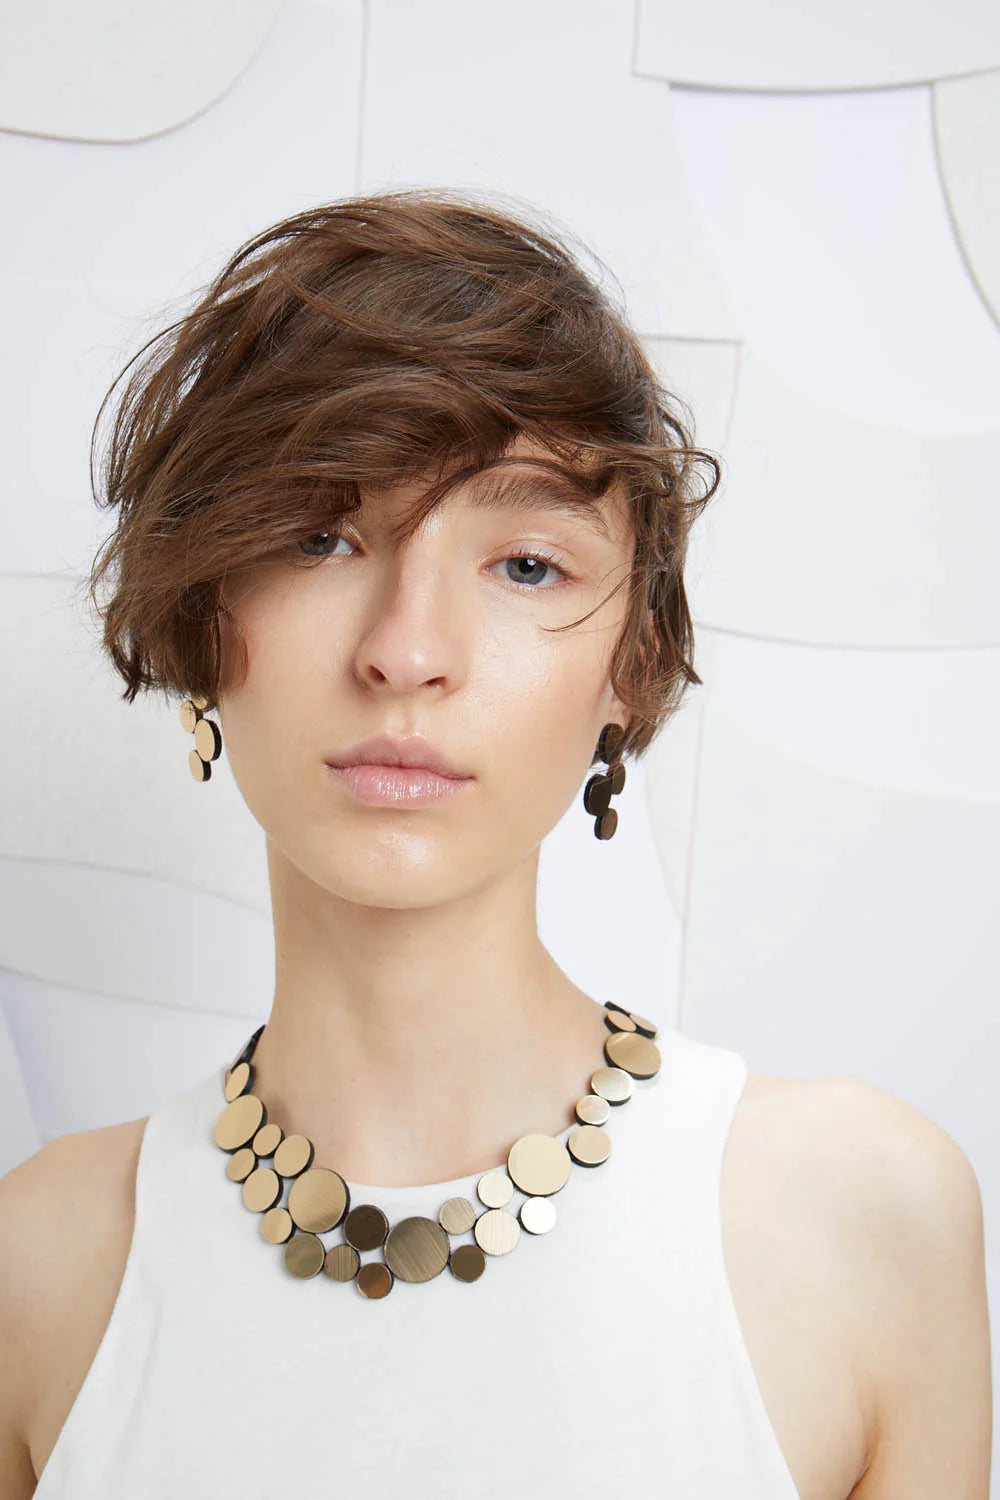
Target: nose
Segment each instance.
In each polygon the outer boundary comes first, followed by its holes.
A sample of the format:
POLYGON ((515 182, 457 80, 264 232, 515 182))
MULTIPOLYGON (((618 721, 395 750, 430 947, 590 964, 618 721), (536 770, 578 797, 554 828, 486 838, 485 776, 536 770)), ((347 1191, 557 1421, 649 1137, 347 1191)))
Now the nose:
POLYGON ((355 655, 355 671, 359 680, 369 687, 404 695, 426 686, 445 691, 453 690, 467 674, 471 639, 471 626, 469 604, 462 605, 460 586, 447 560, 447 537, 440 531, 436 539, 419 531, 374 571, 371 596, 365 603, 366 612, 355 655))

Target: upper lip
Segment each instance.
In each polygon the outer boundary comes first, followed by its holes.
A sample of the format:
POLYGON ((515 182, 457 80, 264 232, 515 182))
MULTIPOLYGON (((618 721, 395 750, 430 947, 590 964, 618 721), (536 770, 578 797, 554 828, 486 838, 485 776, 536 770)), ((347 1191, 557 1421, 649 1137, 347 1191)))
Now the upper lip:
POLYGON ((457 766, 420 735, 413 735, 398 739, 385 735, 377 735, 365 740, 348 750, 327 758, 327 764, 335 767, 363 763, 426 769, 447 777, 458 778, 469 777, 471 773, 457 766))

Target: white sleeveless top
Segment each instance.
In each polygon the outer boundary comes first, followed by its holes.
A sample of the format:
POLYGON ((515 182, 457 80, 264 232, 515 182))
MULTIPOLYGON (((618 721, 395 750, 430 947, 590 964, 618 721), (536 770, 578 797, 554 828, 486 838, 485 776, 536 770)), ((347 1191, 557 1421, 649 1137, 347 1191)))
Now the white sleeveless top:
MULTIPOLYGON (((576 1166, 556 1195, 557 1223, 545 1234, 523 1233, 512 1253, 489 1257, 479 1280, 463 1283, 447 1269, 427 1283, 397 1281, 380 1301, 325 1275, 298 1280, 284 1268, 282 1247, 265 1242, 213 1138, 227 1063, 150 1113, 138 1158, 134 1233, 118 1295, 104 1335, 36 1488, 36 1500, 261 1500, 369 1495, 381 1500, 542 1500, 601 1500, 624 1495, 645 1500, 800 1500, 760 1393, 733 1301, 722 1251, 719 1187, 723 1147, 748 1071, 741 1055, 661 1028, 662 1070, 651 1080, 636 1080, 632 1099, 610 1111, 610 1158, 599 1167, 576 1166)), ((351 1206, 377 1202, 392 1224, 412 1213, 434 1218, 446 1197, 465 1195, 478 1205, 476 1182, 491 1162, 463 1178, 417 1187, 379 1187, 348 1181, 351 1206)), ((321 1237, 326 1245, 341 1241, 340 1227, 321 1237)))

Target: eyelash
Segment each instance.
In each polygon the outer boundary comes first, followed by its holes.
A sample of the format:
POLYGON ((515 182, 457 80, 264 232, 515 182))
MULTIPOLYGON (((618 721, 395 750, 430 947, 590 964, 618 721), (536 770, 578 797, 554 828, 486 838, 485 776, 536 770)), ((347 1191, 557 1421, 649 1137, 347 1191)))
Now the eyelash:
MULTIPOLYGON (((566 582, 574 581, 574 576, 551 553, 542 548, 530 548, 526 547, 506 554, 490 566, 518 557, 525 557, 545 564, 560 574, 566 582)), ((547 585, 541 586, 522 583, 507 577, 504 581, 522 592, 543 592, 560 585, 547 585)), ((354 545, 350 538, 335 532, 319 532, 294 544, 299 547, 302 541, 310 540, 318 536, 330 536, 336 541, 345 540, 354 545)), ((325 560, 321 554, 300 554, 316 561, 325 560)))

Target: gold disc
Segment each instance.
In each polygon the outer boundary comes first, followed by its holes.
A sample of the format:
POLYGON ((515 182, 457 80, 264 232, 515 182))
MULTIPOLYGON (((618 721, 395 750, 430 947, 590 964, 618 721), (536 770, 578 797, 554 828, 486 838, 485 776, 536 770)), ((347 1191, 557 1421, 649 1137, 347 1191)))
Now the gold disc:
POLYGON ((253 1073, 253 1068, 250 1063, 242 1062, 227 1073, 225 1083, 224 1094, 227 1101, 231 1102, 248 1090, 252 1083, 253 1073))
POLYGON ((263 1215, 260 1223, 261 1233, 268 1242, 275 1244, 283 1243, 289 1239, 294 1230, 293 1222, 285 1207, 275 1206, 267 1210, 263 1215))
POLYGON ((276 1122, 270 1122, 261 1127, 255 1135, 252 1143, 253 1149, 258 1156, 264 1158, 273 1156, 283 1137, 283 1130, 276 1122))
POLYGON ((439 1274, 448 1263, 450 1248, 447 1234, 437 1222, 422 1216, 411 1216, 400 1221, 388 1232, 383 1251, 384 1259, 394 1275, 407 1282, 426 1282, 439 1274))
POLYGON ((499 1208, 505 1206, 513 1196, 514 1186, 507 1172, 502 1167, 483 1174, 477 1184, 477 1194, 483 1204, 489 1208, 499 1208))
POLYGON ((618 817, 617 811, 613 808, 609 808, 598 817, 595 823, 595 834, 597 838, 603 840, 610 839, 617 829, 618 817))
POLYGON ((187 699, 181 705, 179 712, 180 720, 184 729, 189 733, 193 733, 198 719, 198 714, 195 704, 191 699, 187 699))
POLYGON ((607 1160, 611 1151, 611 1140, 603 1128, 590 1124, 582 1124, 570 1131, 567 1142, 567 1147, 574 1160, 583 1166, 596 1166, 607 1160))
POLYGON ((655 1023, 634 1012, 629 1012, 631 1018, 640 1032, 648 1035, 651 1039, 655 1040, 658 1035, 658 1029, 655 1023))
POLYGON ((284 1138, 275 1151, 273 1164, 276 1171, 283 1177, 296 1177, 309 1167, 313 1159, 314 1149, 308 1138, 300 1134, 294 1134, 284 1138))
POLYGON ((633 1032, 636 1028, 635 1023, 629 1015, 609 1006, 606 1010, 605 1020, 612 1030, 617 1031, 633 1032))
POLYGON ((360 1292, 370 1299, 380 1299, 389 1293, 393 1284, 393 1274, 383 1262, 373 1261, 361 1266, 356 1274, 355 1283, 360 1292))
POLYGON ((538 1133, 524 1136, 514 1143, 508 1155, 507 1169, 516 1186, 530 1196, 543 1196, 562 1189, 572 1170, 572 1162, 563 1143, 555 1137, 538 1133))
POLYGON ((623 1069, 616 1066, 600 1068, 592 1075, 590 1082, 592 1092, 605 1099, 612 1105, 622 1103, 631 1097, 634 1085, 631 1075, 623 1069))
POLYGON ((522 1227, 535 1235, 548 1232, 556 1222, 557 1212, 555 1203, 549 1197, 529 1197, 522 1203, 519 1216, 522 1227))
POLYGON ((285 1266, 292 1275, 304 1279, 318 1274, 323 1268, 326 1252, 322 1242, 316 1235, 309 1233, 297 1233, 285 1243, 284 1254, 285 1266))
POLYGON ((607 1099, 603 1098, 599 1095, 591 1093, 580 1098, 575 1105, 575 1112, 579 1122, 597 1126, 605 1124, 610 1117, 611 1107, 607 1099))
POLYGON ((356 1249, 351 1244, 341 1243, 330 1247, 326 1254, 324 1268, 327 1274, 335 1281, 346 1282, 354 1279, 360 1265, 360 1257, 356 1249))
POLYGON ((482 1274, 486 1264, 486 1258, 478 1244, 465 1243, 453 1250, 449 1263, 451 1271, 459 1281, 470 1282, 478 1279, 482 1274))
POLYGON ((249 1145, 237 1149, 229 1158, 226 1165, 226 1174, 229 1179, 236 1182, 243 1182, 256 1167, 257 1161, 255 1153, 249 1145))
POLYGON ((474 1232, 477 1243, 484 1252, 491 1255, 503 1255, 514 1249, 520 1238, 520 1226, 518 1220, 504 1208, 486 1210, 475 1222, 474 1232))
POLYGON ((384 1244, 389 1228, 388 1220, 382 1210, 372 1204, 363 1204, 351 1209, 346 1217, 343 1228, 343 1235, 348 1244, 359 1251, 375 1250, 384 1244))
POLYGON ((223 1149, 231 1151, 248 1143, 265 1120, 266 1111, 262 1101, 254 1094, 242 1094, 227 1105, 217 1119, 214 1136, 216 1144, 223 1149))
POLYGON ((208 700, 206 696, 195 694, 190 694, 190 700, 196 709, 203 712, 208 706, 208 700))
POLYGON ((293 1220, 299 1228, 318 1235, 336 1226, 343 1218, 349 1202, 348 1189, 343 1179, 332 1169, 313 1167, 295 1179, 289 1191, 287 1206, 293 1220))
POLYGON ((188 761, 189 769, 196 780, 201 782, 209 780, 211 776, 211 765, 202 759, 195 748, 189 752, 188 761))
POLYGON ((467 1232, 473 1227, 477 1214, 476 1206, 467 1198, 459 1196, 448 1199, 441 1207, 438 1214, 438 1221, 449 1234, 459 1234, 467 1232))
POLYGON ((604 1044, 604 1051, 609 1063, 625 1070, 634 1077, 647 1078, 654 1076, 659 1070, 662 1062, 660 1051, 653 1041, 642 1035, 631 1033, 615 1033, 607 1037, 604 1044))
POLYGON ((194 740, 197 754, 205 763, 217 759, 221 752, 221 736, 218 726, 211 720, 202 717, 198 719, 194 732, 194 740))
POLYGON ((276 1204, 281 1195, 281 1178, 269 1167, 258 1167, 246 1178, 242 1188, 242 1198, 246 1207, 256 1212, 264 1212, 276 1204))

